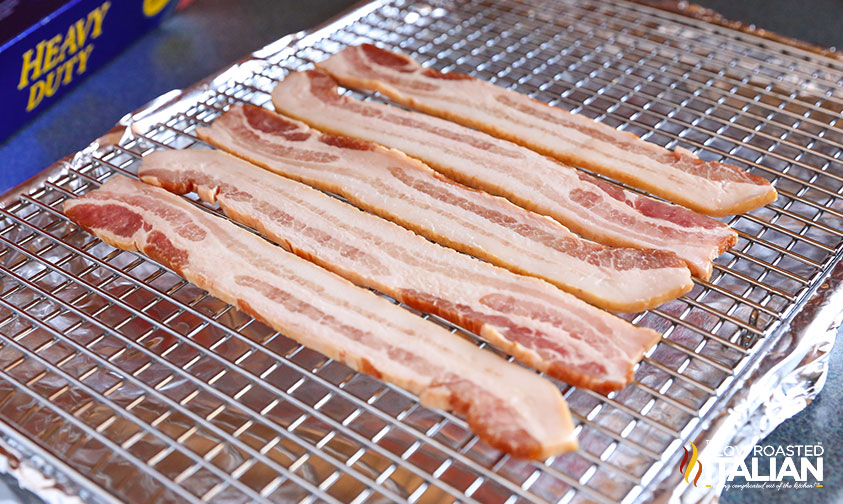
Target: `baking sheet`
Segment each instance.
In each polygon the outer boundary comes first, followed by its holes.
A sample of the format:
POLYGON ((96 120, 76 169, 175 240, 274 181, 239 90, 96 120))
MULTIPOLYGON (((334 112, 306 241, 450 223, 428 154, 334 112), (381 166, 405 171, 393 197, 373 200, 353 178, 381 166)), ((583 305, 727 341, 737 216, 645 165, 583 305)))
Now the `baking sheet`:
POLYGON ((15 473, 24 484, 37 485, 27 474, 53 473, 62 481, 48 497, 82 493, 86 500, 162 498, 223 501, 301 499, 438 502, 442 500, 599 502, 706 501, 719 489, 700 492, 678 482, 677 462, 687 439, 712 449, 727 445, 748 446, 805 405, 821 388, 840 308, 841 205, 835 122, 826 118, 838 103, 832 83, 841 70, 817 55, 795 55, 748 37, 733 42, 725 30, 631 4, 600 2, 371 2, 315 31, 288 36, 189 90, 171 92, 121 121, 120 127, 5 199, 4 230, 0 231, 5 318, 0 321, 1 419, 8 444, 31 447, 8 459, 37 471, 15 473), (631 319, 664 332, 667 339, 645 357, 632 386, 607 398, 560 384, 580 426, 581 451, 536 464, 511 459, 479 443, 458 417, 419 407, 412 397, 304 349, 186 285, 150 261, 93 243, 60 216, 60 200, 88 191, 113 173, 133 173, 142 155, 156 148, 203 148, 190 131, 238 101, 266 105, 274 81, 344 46, 365 41, 397 46, 439 69, 466 71, 669 146, 679 143, 705 156, 724 157, 773 179, 783 196, 775 205, 731 221, 744 235, 736 250, 721 257, 714 277, 682 299, 631 319), (22 422, 7 411, 21 396, 23 405, 40 404, 22 422), (44 440, 20 428, 36 420, 56 430, 44 440), (51 377, 76 357, 93 368, 51 377), (81 318, 97 327, 77 333, 73 323, 51 321, 81 318), (148 418, 133 413, 138 399, 151 402, 148 418), (52 435, 67 431, 74 442, 53 443, 52 435), (80 439, 95 445, 78 460, 80 439), (72 450, 72 467, 54 454, 72 450), (132 478, 102 478, 119 468, 132 478), (196 363, 177 361, 181 353, 199 356, 196 363), (68 391, 82 397, 69 405, 62 402, 68 391), (137 364, 151 375, 133 376, 137 364))

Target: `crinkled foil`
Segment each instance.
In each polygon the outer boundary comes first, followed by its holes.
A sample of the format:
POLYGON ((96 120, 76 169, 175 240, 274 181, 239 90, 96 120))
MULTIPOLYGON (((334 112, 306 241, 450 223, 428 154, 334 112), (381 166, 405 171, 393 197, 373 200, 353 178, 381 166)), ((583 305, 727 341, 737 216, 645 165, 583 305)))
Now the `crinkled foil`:
POLYGON ((49 504, 82 504, 94 502, 87 499, 83 500, 79 495, 85 495, 85 491, 48 461, 44 461, 39 453, 21 444, 20 438, 12 435, 5 431, 9 427, 2 425, 4 432, 0 440, 0 471, 15 477, 20 487, 30 491, 49 504))
MULTIPOLYGON (((741 382, 732 387, 736 392, 693 440, 700 449, 700 457, 722 453, 725 447, 732 446, 738 452, 751 447, 769 434, 780 424, 804 409, 824 386, 828 369, 828 359, 843 318, 843 262, 839 262, 800 312, 796 314, 791 323, 769 339, 772 343, 767 351, 760 355, 753 371, 741 382)), ((669 472, 653 491, 653 500, 660 503, 679 502, 684 504, 716 502, 729 474, 720 474, 720 479, 707 488, 684 485, 676 464, 668 464, 669 472)))

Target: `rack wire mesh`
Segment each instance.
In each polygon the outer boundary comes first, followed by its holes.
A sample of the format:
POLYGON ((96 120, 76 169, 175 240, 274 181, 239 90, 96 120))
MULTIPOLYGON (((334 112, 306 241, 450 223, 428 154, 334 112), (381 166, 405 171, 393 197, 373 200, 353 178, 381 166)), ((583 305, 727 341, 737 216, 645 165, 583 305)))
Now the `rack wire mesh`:
MULTIPOLYGON (((273 49, 235 78, 217 80, 187 108, 69 167, 0 212, 0 421, 27 440, 86 501, 169 502, 319 501, 334 502, 616 502, 642 499, 681 445, 720 404, 772 333, 787 320, 843 253, 843 130, 837 123, 843 104, 838 88, 843 81, 843 63, 749 35, 629 3, 594 0, 417 2, 383 0, 363 5, 325 27, 273 49), (398 48, 439 69, 465 72, 639 135, 660 145, 687 147, 706 159, 727 160, 773 181, 781 196, 776 203, 727 221, 741 234, 737 247, 718 258, 714 275, 682 298, 629 319, 664 333, 664 340, 646 355, 629 387, 606 396, 560 384, 575 417, 581 450, 541 462, 518 460, 489 448, 470 432, 461 417, 420 407, 415 397, 304 348, 181 279, 177 274, 143 257, 111 248, 77 228, 62 215, 62 201, 93 189, 115 173, 133 175, 144 154, 159 148, 205 148, 192 132, 235 103, 269 104, 271 87, 288 72, 304 68, 347 45, 365 42, 398 48)), ((463 337, 474 337, 437 319, 463 337)))

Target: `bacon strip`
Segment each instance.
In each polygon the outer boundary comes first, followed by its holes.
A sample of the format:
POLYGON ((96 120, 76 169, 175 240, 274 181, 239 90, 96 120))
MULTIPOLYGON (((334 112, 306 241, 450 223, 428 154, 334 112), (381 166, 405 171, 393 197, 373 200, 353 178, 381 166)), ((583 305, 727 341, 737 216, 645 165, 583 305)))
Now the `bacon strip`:
POLYGON ((423 164, 401 153, 368 142, 320 133, 297 121, 287 119, 266 109, 250 106, 236 106, 214 121, 211 126, 196 129, 200 138, 276 173, 343 196, 358 206, 404 226, 442 244, 476 256, 515 272, 545 279, 595 305, 619 311, 639 311, 680 295, 691 287, 690 274, 680 259, 670 252, 629 249, 612 249, 581 239, 553 220, 522 209, 501 198, 467 188, 441 176, 423 164))
POLYGON ((338 94, 335 81, 322 71, 291 74, 275 87, 272 100, 277 110, 322 130, 364 139, 395 148, 421 160, 447 176, 467 185, 505 198, 526 209, 552 217, 570 229, 589 239, 612 246, 668 250, 682 258, 695 276, 705 279, 710 277, 713 259, 737 242, 737 234, 725 224, 682 207, 627 191, 520 146, 445 120, 373 102, 362 102, 338 94))
POLYGON ((465 414, 472 429, 491 445, 519 457, 544 458, 578 448, 566 402, 554 385, 533 372, 510 363, 364 289, 275 246, 253 234, 196 207, 169 192, 123 177, 115 177, 93 192, 64 203, 66 216, 110 245, 126 250, 138 251, 171 268, 191 282, 244 311, 304 345, 366 373, 395 384, 418 395, 422 404, 465 414))
POLYGON ((316 65, 336 78, 344 86, 378 91, 405 106, 469 126, 522 145, 565 162, 588 168, 708 215, 725 216, 745 212, 772 202, 778 194, 768 181, 732 165, 700 159, 688 150, 678 147, 673 152, 585 117, 556 108, 524 95, 460 73, 442 73, 430 68, 424 68, 408 56, 366 44, 348 48, 316 65))
POLYGON ((276 175, 219 151, 182 151, 155 151, 145 158, 139 174, 143 181, 179 194, 195 192, 205 201, 218 204, 229 217, 256 230, 281 246, 361 286, 376 289, 414 308, 441 316, 481 336, 532 367, 571 384, 605 393, 625 387, 644 351, 660 339, 658 332, 638 327, 590 305, 538 279, 518 275, 431 242, 391 222, 362 211, 300 183, 276 175))

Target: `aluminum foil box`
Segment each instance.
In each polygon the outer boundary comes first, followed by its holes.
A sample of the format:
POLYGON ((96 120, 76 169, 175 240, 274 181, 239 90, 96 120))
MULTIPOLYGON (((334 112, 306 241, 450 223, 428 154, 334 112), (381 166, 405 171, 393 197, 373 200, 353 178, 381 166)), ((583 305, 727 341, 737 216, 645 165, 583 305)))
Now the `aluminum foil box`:
POLYGON ((179 3, 174 0, 2 0, 0 4, 0 98, 2 105, 2 118, 0 122, 0 141, 6 138, 28 121, 142 35, 157 25, 179 3))

